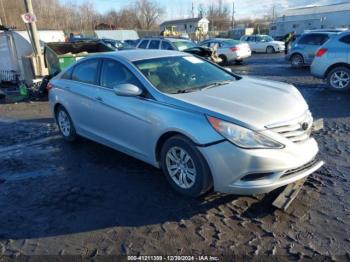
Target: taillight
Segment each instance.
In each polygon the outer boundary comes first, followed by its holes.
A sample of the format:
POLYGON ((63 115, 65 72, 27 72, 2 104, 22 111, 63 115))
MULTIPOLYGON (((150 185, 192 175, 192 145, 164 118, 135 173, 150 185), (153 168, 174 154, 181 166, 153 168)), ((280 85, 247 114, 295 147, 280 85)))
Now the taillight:
POLYGON ((321 57, 329 50, 325 48, 321 48, 316 52, 315 56, 316 54, 316 57, 321 57))
POLYGON ((49 82, 46 87, 47 92, 48 91, 53 88, 53 85, 49 82))
POLYGON ((238 51, 241 49, 238 47, 231 47, 230 50, 234 52, 238 51))

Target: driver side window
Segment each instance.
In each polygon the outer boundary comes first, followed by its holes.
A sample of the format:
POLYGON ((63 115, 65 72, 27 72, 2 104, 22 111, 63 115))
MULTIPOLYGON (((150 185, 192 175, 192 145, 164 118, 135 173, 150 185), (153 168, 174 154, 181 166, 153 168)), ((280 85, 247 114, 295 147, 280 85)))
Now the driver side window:
POLYGON ((103 61, 103 62, 101 70, 100 83, 101 86, 108 88, 113 88, 120 84, 132 84, 141 87, 141 85, 139 81, 125 66, 118 62, 114 60, 107 59, 103 61))

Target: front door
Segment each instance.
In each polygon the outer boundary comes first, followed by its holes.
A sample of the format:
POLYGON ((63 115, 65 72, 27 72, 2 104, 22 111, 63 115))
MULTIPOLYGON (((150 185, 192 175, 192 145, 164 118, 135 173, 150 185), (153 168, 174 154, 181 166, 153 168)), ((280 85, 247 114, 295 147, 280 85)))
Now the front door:
POLYGON ((152 122, 149 118, 148 113, 148 109, 151 102, 143 97, 133 97, 119 96, 114 93, 113 88, 119 85, 128 83, 143 88, 141 84, 131 71, 126 68, 123 64, 115 60, 109 59, 105 59, 102 64, 100 78, 100 89, 99 94, 101 107, 99 113, 100 117, 99 122, 99 127, 105 139, 121 150, 147 160, 147 153, 151 146, 151 140, 147 138, 152 129, 152 122))

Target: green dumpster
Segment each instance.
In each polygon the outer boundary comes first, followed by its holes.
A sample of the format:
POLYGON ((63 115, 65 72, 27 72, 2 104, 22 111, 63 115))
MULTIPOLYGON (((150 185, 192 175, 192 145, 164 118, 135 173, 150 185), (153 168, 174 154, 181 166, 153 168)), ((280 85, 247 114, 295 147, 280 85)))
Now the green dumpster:
POLYGON ((44 51, 45 63, 48 69, 49 73, 51 77, 55 75, 65 68, 69 66, 73 63, 82 58, 94 53, 115 51, 115 50, 100 42, 94 41, 89 42, 65 43, 58 42, 46 43, 44 51))

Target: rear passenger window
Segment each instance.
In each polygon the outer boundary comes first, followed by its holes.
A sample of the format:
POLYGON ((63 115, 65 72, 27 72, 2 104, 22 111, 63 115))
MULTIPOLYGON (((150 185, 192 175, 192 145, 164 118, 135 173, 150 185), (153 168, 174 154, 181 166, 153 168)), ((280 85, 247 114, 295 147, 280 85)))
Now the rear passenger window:
POLYGON ((161 49, 166 50, 174 50, 174 49, 170 43, 166 41, 162 41, 161 48, 161 49))
POLYGON ((350 44, 350 34, 348 35, 347 35, 339 39, 341 40, 338 41, 348 44, 350 44))
POLYGON ((299 44, 312 45, 318 45, 318 46, 322 45, 329 39, 328 35, 322 34, 309 34, 304 36, 299 40, 299 44))
POLYGON ((211 42, 210 44, 209 42, 209 47, 213 47, 211 48, 215 47, 216 44, 218 47, 221 47, 221 43, 217 42, 211 42))
POLYGON ((146 49, 148 44, 149 40, 143 40, 138 47, 138 48, 145 49, 146 49))
POLYGON ((73 68, 71 68, 65 72, 62 76, 61 79, 65 79, 70 80, 72 79, 72 76, 73 68))
POLYGON ((83 62, 74 67, 74 69, 72 75, 72 80, 86 83, 91 84, 95 84, 96 82, 97 71, 98 71, 99 60, 95 59, 91 60, 89 60, 85 62, 83 62))
POLYGON ((107 88, 113 88, 120 84, 133 84, 141 88, 141 85, 137 78, 123 65, 117 61, 113 60, 106 59, 103 63, 101 73, 100 81, 100 85, 107 88))
POLYGON ((160 41, 158 40, 151 40, 150 45, 149 43, 148 49, 159 49, 160 41))

